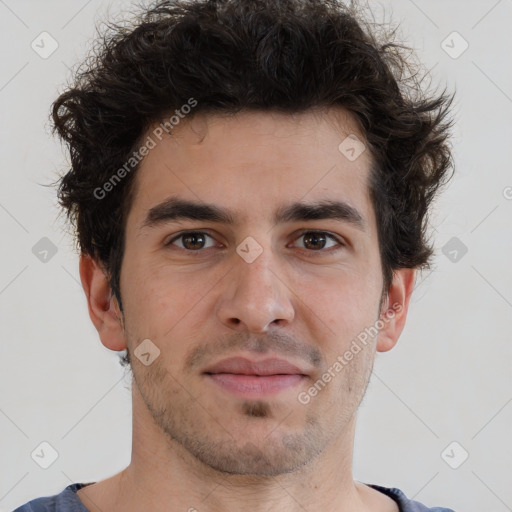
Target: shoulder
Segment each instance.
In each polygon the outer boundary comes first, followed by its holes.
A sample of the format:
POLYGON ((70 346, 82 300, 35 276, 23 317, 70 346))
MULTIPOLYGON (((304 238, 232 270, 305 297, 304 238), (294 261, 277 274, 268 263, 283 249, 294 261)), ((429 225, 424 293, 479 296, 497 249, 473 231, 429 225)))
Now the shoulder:
POLYGON ((397 502, 400 512, 455 512, 453 509, 441 507, 432 507, 430 508, 419 502, 408 498, 400 489, 383 487, 378 485, 370 484, 365 484, 385 494, 397 502))
POLYGON ((57 494, 50 496, 36 498, 22 505, 14 510, 13 512, 89 512, 77 496, 76 491, 89 484, 81 483, 73 483, 57 494))

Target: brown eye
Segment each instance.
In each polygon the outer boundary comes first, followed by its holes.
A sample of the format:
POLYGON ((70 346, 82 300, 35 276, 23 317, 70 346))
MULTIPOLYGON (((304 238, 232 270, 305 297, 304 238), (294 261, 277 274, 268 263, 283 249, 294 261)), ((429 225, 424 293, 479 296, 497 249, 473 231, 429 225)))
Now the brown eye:
POLYGON ((213 247, 215 244, 211 236, 203 232, 185 232, 169 241, 166 245, 176 245, 181 248, 185 250, 194 251, 198 251, 206 248, 213 247), (211 239, 213 243, 208 246, 204 245, 207 243, 207 239, 211 239), (181 241, 181 244, 173 244, 177 241, 181 241))
POLYGON ((298 239, 303 239, 303 248, 308 249, 312 251, 320 251, 327 248, 327 250, 337 246, 343 246, 344 244, 333 235, 329 233, 321 231, 308 231, 301 234, 298 239), (334 242, 331 246, 326 246, 329 242, 334 242))
POLYGON ((316 250, 324 248, 326 243, 327 238, 326 238, 325 234, 312 232, 314 233, 308 233, 304 235, 304 244, 306 248, 316 250))

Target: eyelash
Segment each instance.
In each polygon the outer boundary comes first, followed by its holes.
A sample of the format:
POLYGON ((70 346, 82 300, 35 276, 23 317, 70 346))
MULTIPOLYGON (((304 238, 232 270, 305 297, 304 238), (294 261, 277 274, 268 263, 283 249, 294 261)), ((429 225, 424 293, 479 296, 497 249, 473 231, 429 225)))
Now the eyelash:
MULTIPOLYGON (((308 234, 322 234, 331 240, 338 243, 339 247, 333 247, 326 249, 312 250, 305 248, 300 248, 303 250, 308 252, 313 256, 319 254, 319 255, 332 252, 336 252, 346 245, 343 242, 330 232, 318 230, 305 230, 300 233, 295 240, 296 240, 308 234)), ((203 231, 190 230, 182 232, 164 244, 165 247, 172 246, 175 241, 180 239, 187 235, 194 234, 201 234, 214 239, 214 237, 203 231)), ((191 250, 180 247, 177 247, 178 250, 186 251, 188 253, 194 254, 194 256, 199 256, 209 249, 214 249, 214 247, 210 247, 205 249, 191 250)))

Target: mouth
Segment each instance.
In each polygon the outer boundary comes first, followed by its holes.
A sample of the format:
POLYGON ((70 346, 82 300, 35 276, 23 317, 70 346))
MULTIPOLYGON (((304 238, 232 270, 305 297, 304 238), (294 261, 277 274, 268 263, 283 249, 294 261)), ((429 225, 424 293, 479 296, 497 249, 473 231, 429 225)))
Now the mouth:
POLYGON ((202 372, 210 381, 223 390, 240 397, 255 398, 278 393, 296 387, 307 378, 307 374, 301 369, 285 360, 274 358, 258 362, 243 358, 237 357, 226 359, 202 372))

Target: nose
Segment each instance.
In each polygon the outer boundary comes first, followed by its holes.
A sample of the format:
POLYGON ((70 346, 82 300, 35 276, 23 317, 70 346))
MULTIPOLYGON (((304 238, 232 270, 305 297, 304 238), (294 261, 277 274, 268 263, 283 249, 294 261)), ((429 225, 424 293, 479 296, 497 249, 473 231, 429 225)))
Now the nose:
POLYGON ((278 264, 272 258, 270 251, 266 249, 257 259, 249 263, 242 258, 234 254, 235 261, 233 270, 228 273, 223 284, 224 288, 218 300, 217 309, 217 316, 223 324, 234 330, 258 333, 266 333, 271 325, 285 326, 294 319, 294 308, 290 299, 293 294, 286 283, 286 279, 279 270, 278 264))

